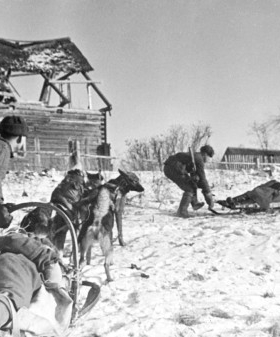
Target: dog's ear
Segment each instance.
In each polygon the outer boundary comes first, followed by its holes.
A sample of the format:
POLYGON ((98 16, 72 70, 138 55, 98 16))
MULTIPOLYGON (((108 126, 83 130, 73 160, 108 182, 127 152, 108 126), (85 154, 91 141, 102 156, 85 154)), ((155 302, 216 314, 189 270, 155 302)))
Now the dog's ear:
POLYGON ((126 176, 127 178, 127 173, 124 171, 120 169, 118 169, 119 173, 123 176, 126 176))

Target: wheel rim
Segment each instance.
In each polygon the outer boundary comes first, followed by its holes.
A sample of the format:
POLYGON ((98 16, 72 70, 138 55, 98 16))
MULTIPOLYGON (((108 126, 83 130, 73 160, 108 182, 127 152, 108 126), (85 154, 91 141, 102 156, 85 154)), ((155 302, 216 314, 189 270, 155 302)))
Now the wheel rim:
POLYGON ((25 202, 27 203, 22 203, 14 205, 9 208, 9 212, 12 213, 20 209, 31 207, 40 207, 53 210, 57 212, 64 220, 69 230, 71 235, 73 254, 73 261, 74 267, 72 281, 71 286, 71 290, 73 301, 73 311, 76 315, 76 306, 78 294, 79 276, 79 272, 78 274, 79 269, 78 254, 78 246, 76 234, 74 227, 71 221, 67 215, 60 209, 52 203, 30 202, 25 202))

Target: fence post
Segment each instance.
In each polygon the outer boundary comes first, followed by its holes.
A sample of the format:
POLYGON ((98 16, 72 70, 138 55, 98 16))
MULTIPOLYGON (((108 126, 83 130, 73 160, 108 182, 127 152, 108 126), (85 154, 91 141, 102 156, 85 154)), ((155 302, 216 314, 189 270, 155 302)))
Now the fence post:
POLYGON ((254 159, 255 165, 255 167, 258 171, 260 168, 260 158, 256 157, 254 159))
MULTIPOLYGON (((84 158, 84 164, 85 170, 90 170, 91 168, 90 158, 86 156, 84 158)), ((89 140, 86 136, 85 141, 85 155, 88 155, 89 153, 89 140)))
POLYGON ((36 151, 35 156, 35 169, 37 172, 41 171, 42 166, 41 164, 40 147, 40 140, 38 136, 35 136, 34 141, 35 153, 36 151))
POLYGON ((225 159, 226 165, 225 166, 226 170, 229 170, 228 161, 228 157, 229 156, 225 155, 225 159))
POLYGON ((77 168, 82 169, 81 159, 80 148, 80 142, 77 140, 71 141, 73 140, 69 140, 68 142, 69 158, 69 169, 77 168))

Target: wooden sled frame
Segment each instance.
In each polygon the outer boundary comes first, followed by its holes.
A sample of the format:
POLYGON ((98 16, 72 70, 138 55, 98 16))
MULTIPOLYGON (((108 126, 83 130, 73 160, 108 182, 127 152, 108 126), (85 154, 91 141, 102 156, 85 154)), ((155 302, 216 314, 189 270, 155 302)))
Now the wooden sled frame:
POLYGON ((226 212, 220 212, 213 209, 209 209, 211 212, 217 215, 224 215, 243 214, 241 213, 247 214, 251 214, 265 212, 270 212, 279 211, 280 207, 278 197, 277 200, 270 203, 270 206, 268 210, 265 210, 261 209, 259 205, 255 202, 250 203, 240 204, 233 208, 229 207, 230 206, 225 205, 224 200, 219 200, 215 202, 220 205, 222 208, 222 210, 226 209, 228 211, 226 212))
POLYGON ((52 203, 32 202, 27 202, 13 205, 9 207, 9 212, 11 213, 18 210, 25 208, 32 207, 41 207, 46 209, 50 209, 56 211, 64 220, 69 230, 71 235, 72 245, 73 257, 72 255, 73 261, 73 273, 71 281, 70 295, 73 301, 73 306, 71 322, 75 319, 77 314, 77 301, 79 289, 79 273, 78 250, 78 245, 76 233, 73 225, 71 221, 67 215, 60 209, 52 203))

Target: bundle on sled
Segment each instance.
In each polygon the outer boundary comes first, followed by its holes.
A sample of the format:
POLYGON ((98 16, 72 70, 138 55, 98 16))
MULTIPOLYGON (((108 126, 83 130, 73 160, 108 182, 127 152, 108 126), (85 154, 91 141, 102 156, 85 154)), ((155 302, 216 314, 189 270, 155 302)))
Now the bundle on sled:
POLYGON ((232 210, 242 209, 247 210, 253 209, 262 211, 266 211, 270 208, 276 208, 273 204, 280 203, 280 181, 272 180, 258 186, 252 190, 244 193, 240 195, 233 197, 229 197, 225 200, 217 200, 216 202, 222 206, 228 208, 232 210))

